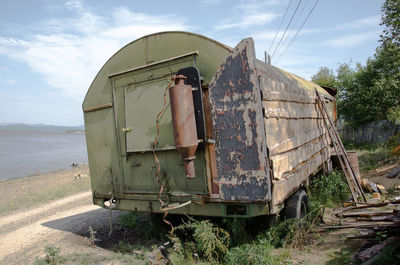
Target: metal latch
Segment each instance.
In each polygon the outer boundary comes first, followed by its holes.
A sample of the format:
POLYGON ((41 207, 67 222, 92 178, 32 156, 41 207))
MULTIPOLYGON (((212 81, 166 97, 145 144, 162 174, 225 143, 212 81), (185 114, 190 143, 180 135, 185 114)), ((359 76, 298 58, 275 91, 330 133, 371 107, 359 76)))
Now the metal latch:
POLYGON ((128 132, 134 130, 132 128, 128 127, 124 128, 122 128, 123 133, 124 132, 128 132))
POLYGON ((216 141, 212 139, 207 139, 206 141, 207 143, 212 145, 216 143, 216 141))

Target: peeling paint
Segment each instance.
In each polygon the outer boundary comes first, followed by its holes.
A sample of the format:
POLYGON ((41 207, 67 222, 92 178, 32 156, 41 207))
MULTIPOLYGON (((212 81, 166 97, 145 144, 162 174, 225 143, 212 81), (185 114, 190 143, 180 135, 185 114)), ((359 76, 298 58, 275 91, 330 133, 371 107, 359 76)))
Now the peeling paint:
POLYGON ((220 188, 220 195, 224 200, 233 200, 267 201, 270 196, 270 184, 269 173, 266 167, 266 156, 264 150, 265 144, 263 116, 261 110, 261 97, 257 79, 255 75, 253 43, 249 40, 244 40, 235 48, 233 53, 219 69, 211 82, 209 87, 210 95, 210 102, 212 122, 215 141, 215 148, 218 177, 216 181, 220 188))

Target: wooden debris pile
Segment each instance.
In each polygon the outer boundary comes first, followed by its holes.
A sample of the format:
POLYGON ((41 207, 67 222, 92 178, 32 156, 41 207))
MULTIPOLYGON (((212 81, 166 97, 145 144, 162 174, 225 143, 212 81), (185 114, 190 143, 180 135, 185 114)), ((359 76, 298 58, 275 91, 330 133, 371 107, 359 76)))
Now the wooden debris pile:
POLYGON ((348 239, 361 239, 365 240, 365 244, 355 256, 360 261, 366 264, 370 264, 382 255, 382 251, 385 247, 390 246, 396 250, 400 248, 400 197, 389 201, 376 203, 358 203, 342 208, 336 209, 326 208, 323 217, 323 221, 325 225, 322 225, 317 229, 321 231, 336 229, 354 228, 359 229, 359 233, 347 236, 348 239))

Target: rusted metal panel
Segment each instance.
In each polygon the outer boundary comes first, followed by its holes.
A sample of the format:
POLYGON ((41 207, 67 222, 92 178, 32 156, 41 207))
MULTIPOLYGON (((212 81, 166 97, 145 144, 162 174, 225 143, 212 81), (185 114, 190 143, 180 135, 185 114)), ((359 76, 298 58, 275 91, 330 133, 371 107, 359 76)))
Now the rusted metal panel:
POLYGON ((211 81, 209 87, 210 103, 213 132, 215 140, 215 147, 217 170, 218 176, 216 181, 219 187, 220 196, 226 200, 265 201, 270 198, 270 176, 267 168, 265 135, 260 92, 255 67, 255 55, 253 39, 245 39, 236 46, 232 53, 221 66, 211 81))

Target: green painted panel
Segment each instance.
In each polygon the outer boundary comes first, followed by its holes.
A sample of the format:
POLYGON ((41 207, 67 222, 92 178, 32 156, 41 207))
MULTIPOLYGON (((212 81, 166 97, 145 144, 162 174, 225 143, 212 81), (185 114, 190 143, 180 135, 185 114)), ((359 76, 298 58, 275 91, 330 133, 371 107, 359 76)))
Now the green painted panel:
MULTIPOLYGON (((230 53, 230 48, 203 36, 191 33, 181 32, 164 32, 149 35, 129 43, 110 58, 101 69, 92 83, 83 102, 83 108, 89 108, 112 103, 112 107, 84 113, 91 175, 92 187, 95 196, 109 196, 112 192, 116 198, 121 197, 129 198, 133 196, 132 192, 139 191, 143 193, 158 193, 158 184, 155 179, 155 168, 154 157, 149 149, 155 137, 155 129, 150 126, 155 123, 155 114, 162 109, 164 89, 173 73, 181 68, 195 65, 204 79, 203 85, 208 83, 218 67, 230 53), (170 61, 137 70, 131 71, 146 65, 165 60, 170 61), (132 126, 137 128, 131 132, 124 132, 123 129, 132 126), (139 138, 134 138, 136 130, 140 130, 139 138), (198 51, 198 55, 181 56, 198 51), (141 100, 133 98, 142 92, 141 100), (140 117, 139 124, 132 123, 140 117), (135 165, 138 160, 142 166, 135 165), (135 103, 130 106, 130 100, 135 103), (135 91, 136 87, 140 89, 135 91)), ((157 148, 163 174, 166 173, 166 192, 191 193, 203 194, 207 192, 205 160, 203 150, 197 150, 195 163, 196 171, 196 178, 192 180, 186 179, 180 155, 173 148, 171 119, 169 105, 161 121, 160 141, 157 148)))
MULTIPOLYGON (((124 88, 125 114, 126 148, 126 152, 135 152, 152 151, 154 142, 157 134, 156 121, 157 116, 164 106, 164 94, 173 74, 175 74, 179 69, 195 65, 193 55, 184 58, 176 59, 149 67, 124 74, 126 77, 116 79, 114 83, 117 89, 124 88)), ((174 144, 172 121, 169 100, 169 93, 166 94, 166 107, 164 112, 159 121, 160 131, 157 150, 168 150, 175 149, 174 144)))
MULTIPOLYGON (((126 119, 126 128, 129 128, 126 134, 126 140, 127 152, 136 152, 152 150, 157 133, 156 122, 156 118, 163 106, 163 95, 165 88, 168 84, 168 80, 163 80, 160 82, 156 82, 156 81, 143 83, 136 86, 126 88, 125 93, 126 119)), ((167 96, 168 103, 164 113, 159 122, 160 132, 158 146, 164 148, 174 148, 174 142, 172 125, 171 120, 171 112, 169 102, 169 97, 167 96)))
MULTIPOLYGON (((195 162, 196 178, 187 180, 182 159, 178 152, 174 150, 167 151, 163 150, 156 153, 160 162, 160 179, 168 193, 205 194, 207 191, 204 155, 202 150, 197 151, 195 162)), ((156 167, 154 160, 153 152, 147 152, 145 153, 134 153, 126 156, 123 163, 124 175, 124 186, 123 188, 125 193, 158 193, 159 189, 159 185, 155 177, 156 167)))
POLYGON ((92 191, 98 195, 105 195, 110 196, 111 193, 119 191, 113 190, 112 184, 118 184, 121 179, 117 177, 122 175, 122 168, 120 168, 118 151, 117 146, 117 140, 115 136, 114 117, 112 107, 91 112, 85 113, 85 122, 86 138, 91 181, 92 191))

